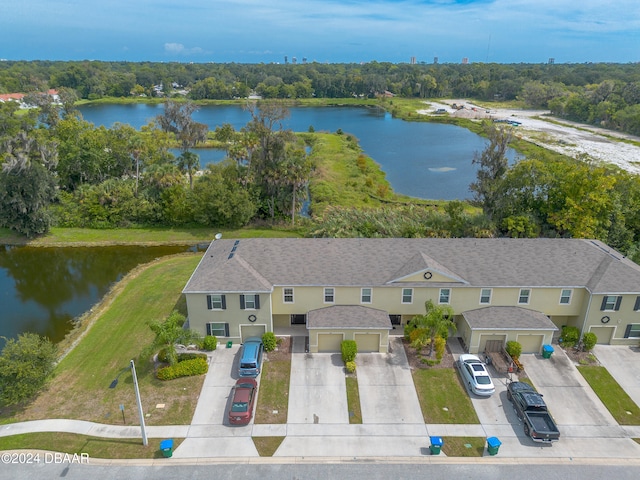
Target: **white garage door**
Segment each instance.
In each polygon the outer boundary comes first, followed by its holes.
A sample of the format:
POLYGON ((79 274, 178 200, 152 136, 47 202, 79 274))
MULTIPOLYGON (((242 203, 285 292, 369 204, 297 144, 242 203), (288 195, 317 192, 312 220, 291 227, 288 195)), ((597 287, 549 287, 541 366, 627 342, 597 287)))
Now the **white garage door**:
POLYGON ((355 339, 357 346, 358 352, 366 353, 369 352, 379 352, 380 338, 380 334, 378 333, 373 334, 369 333, 365 333, 359 334, 355 333, 355 339))
POLYGON ((254 337, 261 337, 266 331, 266 325, 241 325, 241 338, 243 343, 247 338, 254 337))
POLYGON ((318 333, 318 352, 330 353, 337 352, 341 352, 341 343, 343 339, 343 334, 336 334, 318 333))
POLYGON ((535 334, 533 335, 518 335, 517 340, 521 345, 522 349, 522 353, 540 353, 541 351, 544 338, 544 335, 539 335, 535 334))

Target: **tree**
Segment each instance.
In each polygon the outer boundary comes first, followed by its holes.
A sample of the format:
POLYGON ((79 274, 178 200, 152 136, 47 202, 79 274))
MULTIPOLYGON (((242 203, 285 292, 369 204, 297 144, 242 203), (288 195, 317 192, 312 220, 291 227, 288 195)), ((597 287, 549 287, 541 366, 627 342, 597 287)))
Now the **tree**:
POLYGON ((50 226, 50 219, 46 209, 55 197, 55 181, 51 170, 56 167, 57 159, 57 152, 55 144, 43 138, 35 132, 21 132, 0 146, 0 156, 4 157, 0 174, 0 225, 11 229, 29 238, 46 233, 50 226))
POLYGON ((177 355, 175 345, 179 343, 187 344, 200 339, 200 335, 196 332, 192 330, 183 328, 185 316, 174 310, 164 322, 157 321, 149 322, 149 326, 156 336, 150 348, 154 353, 163 348, 166 352, 166 357, 169 364, 174 365, 177 361, 177 355))
POLYGON ((185 151, 178 157, 177 161, 177 165, 180 170, 186 172, 188 176, 190 189, 193 189, 193 174, 199 169, 200 165, 199 160, 199 156, 193 152, 185 151))
POLYGON ((36 334, 27 332, 19 335, 17 339, 9 339, 2 337, 6 343, 0 355, 0 404, 7 406, 14 405, 30 399, 42 389, 53 373, 57 355, 57 347, 47 339, 36 334))
POLYGON ((511 127, 499 127, 494 123, 485 123, 485 130, 489 140, 489 144, 481 154, 474 157, 473 164, 478 164, 477 181, 470 185, 470 190, 474 192, 474 199, 481 204, 484 212, 491 219, 495 211, 497 201, 499 196, 498 191, 500 183, 508 169, 508 160, 506 157, 506 152, 512 137, 513 132, 511 127))
POLYGON ((452 320, 454 313, 452 307, 448 305, 434 305, 432 300, 425 301, 425 314, 415 316, 411 321, 412 326, 424 333, 422 338, 417 339, 423 344, 428 340, 430 345, 429 355, 432 356, 434 352, 434 346, 437 335, 446 340, 448 338, 450 330, 456 332, 456 325, 452 320))
POLYGON ((192 116, 198 108, 195 104, 188 102, 182 104, 171 101, 167 101, 164 106, 165 110, 163 114, 158 116, 157 120, 162 130, 168 132, 174 133, 180 145, 180 149, 185 152, 195 147, 198 143, 206 140, 207 136, 208 128, 206 124, 195 122, 192 116))

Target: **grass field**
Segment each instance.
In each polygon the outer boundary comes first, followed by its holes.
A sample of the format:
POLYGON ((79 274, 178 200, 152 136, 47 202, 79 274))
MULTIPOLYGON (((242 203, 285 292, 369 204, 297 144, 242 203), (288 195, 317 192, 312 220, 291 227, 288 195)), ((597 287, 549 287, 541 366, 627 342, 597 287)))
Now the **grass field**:
POLYGON ((476 424, 480 423, 468 394, 462 386, 455 369, 429 369, 413 370, 413 376, 414 382, 420 403, 425 423, 430 424, 476 424))
POLYGON ((640 408, 629 396, 615 380, 605 368, 600 366, 578 366, 577 368, 606 407, 620 425, 640 425, 640 408))

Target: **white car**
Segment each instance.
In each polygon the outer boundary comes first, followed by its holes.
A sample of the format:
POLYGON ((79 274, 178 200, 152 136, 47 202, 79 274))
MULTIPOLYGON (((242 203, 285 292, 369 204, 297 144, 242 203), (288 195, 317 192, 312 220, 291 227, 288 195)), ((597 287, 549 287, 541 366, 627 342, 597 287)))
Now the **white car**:
POLYGON ((458 365, 462 378, 464 382, 474 394, 481 396, 491 396, 495 391, 494 385, 485 365, 477 356, 470 354, 462 354, 458 360, 458 365))

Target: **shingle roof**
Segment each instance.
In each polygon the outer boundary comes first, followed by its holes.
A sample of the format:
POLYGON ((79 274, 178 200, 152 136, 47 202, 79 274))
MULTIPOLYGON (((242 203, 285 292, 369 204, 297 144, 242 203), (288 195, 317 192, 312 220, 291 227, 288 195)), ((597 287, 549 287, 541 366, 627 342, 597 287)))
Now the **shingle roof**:
POLYGON ((415 273, 428 268, 451 274, 454 285, 484 287, 587 287, 594 293, 619 293, 640 292, 640 267, 598 241, 575 239, 510 239, 506 238, 484 239, 463 238, 453 239, 409 239, 401 238, 373 239, 355 238, 343 239, 321 238, 317 239, 289 238, 277 239, 253 238, 236 241, 223 239, 212 242, 183 291, 187 293, 208 292, 269 292, 275 286, 394 286, 393 281, 411 273, 411 264, 415 262, 415 273))
POLYGON ((354 305, 337 305, 309 311, 307 315, 307 329, 327 329, 334 328, 347 329, 354 328, 359 330, 364 329, 392 329, 388 313, 383 310, 354 305))
POLYGON ((554 323, 545 315, 539 312, 519 307, 503 306, 498 306, 494 307, 486 307, 468 311, 461 313, 473 330, 507 330, 511 329, 534 330, 558 330, 554 323))

